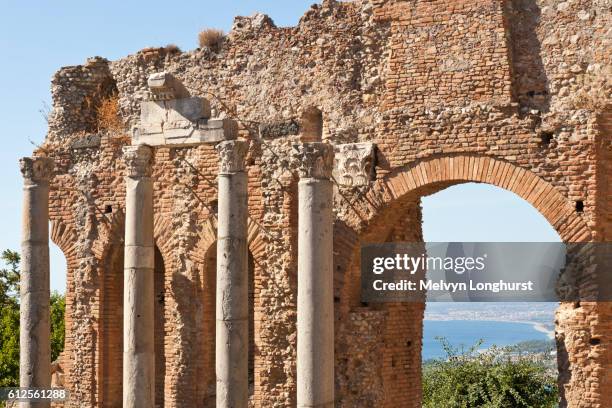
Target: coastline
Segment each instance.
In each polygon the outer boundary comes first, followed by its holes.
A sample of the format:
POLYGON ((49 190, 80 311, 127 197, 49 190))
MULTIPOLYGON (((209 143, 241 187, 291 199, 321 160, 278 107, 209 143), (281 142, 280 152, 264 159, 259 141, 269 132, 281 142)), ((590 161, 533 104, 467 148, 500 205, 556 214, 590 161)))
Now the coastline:
POLYGON ((532 326, 537 331, 546 334, 548 338, 552 340, 555 338, 554 331, 547 328, 543 323, 531 321, 521 320, 514 320, 492 319, 486 319, 488 318, 480 319, 468 319, 462 318, 456 319, 451 318, 447 319, 424 319, 424 321, 482 321, 504 323, 515 323, 528 324, 532 326))
POLYGON ((554 330, 551 330, 547 328, 544 324, 536 322, 522 322, 525 323, 532 324, 534 328, 534 329, 547 335, 550 340, 555 339, 555 334, 554 330))

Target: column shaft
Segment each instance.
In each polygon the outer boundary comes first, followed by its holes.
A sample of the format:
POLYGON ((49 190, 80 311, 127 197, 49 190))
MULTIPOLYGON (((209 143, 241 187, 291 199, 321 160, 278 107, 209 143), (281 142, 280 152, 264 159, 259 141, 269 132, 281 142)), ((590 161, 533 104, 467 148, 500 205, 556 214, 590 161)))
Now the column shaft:
POLYGON ((154 390, 155 386, 154 323, 154 247, 153 224, 153 185, 150 164, 152 152, 146 145, 124 147, 124 153, 127 164, 126 194, 125 241, 124 268, 124 311, 123 408, 151 408, 155 406, 154 390))
MULTIPOLYGON (((21 269, 20 290, 20 386, 30 388, 49 388, 51 383, 50 317, 49 225, 49 180, 53 167, 52 160, 45 158, 24 158, 19 162, 24 179, 21 269)), ((20 406, 24 408, 46 408, 50 406, 50 402, 22 402, 20 406)))
POLYGON ((247 148, 246 142, 238 141, 221 142, 217 147, 220 155, 220 167, 218 197, 218 226, 216 296, 216 372, 217 382, 216 407, 221 408, 247 408, 248 404, 248 280, 247 219, 248 215, 247 196, 247 176, 244 170, 244 158, 247 148))
POLYGON ((302 163, 301 176, 298 189, 299 197, 298 222, 298 293, 297 316, 297 407, 334 407, 334 336, 333 283, 333 187, 330 180, 333 161, 333 153, 332 146, 321 143, 306 143, 298 147, 299 151, 298 156, 302 163))

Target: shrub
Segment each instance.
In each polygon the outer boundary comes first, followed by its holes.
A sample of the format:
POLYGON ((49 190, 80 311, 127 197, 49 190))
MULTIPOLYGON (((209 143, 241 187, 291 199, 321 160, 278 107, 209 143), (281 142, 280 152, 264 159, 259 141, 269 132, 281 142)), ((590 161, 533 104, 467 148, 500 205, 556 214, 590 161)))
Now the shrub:
POLYGON ((214 29, 205 29, 199 33, 198 39, 200 47, 209 49, 216 52, 220 50, 222 44, 225 36, 222 30, 214 29))
MULTIPOLYGON (((19 334, 20 330, 19 301, 19 288, 18 290, 20 271, 19 272, 20 255, 16 252, 6 249, 0 256, 6 267, 0 268, 0 387, 16 387, 19 383, 19 334)), ((56 359, 64 348, 65 327, 64 323, 65 307, 65 296, 54 292, 51 296, 50 308, 51 338, 51 348, 52 360, 56 359)))
POLYGON ((167 54, 177 54, 182 52, 182 51, 177 45, 173 44, 169 44, 165 46, 164 49, 167 54))
POLYGON ((14 387, 18 386, 19 380, 19 326, 20 322, 19 311, 19 306, 16 301, 3 305, 0 309, 0 387, 14 387))
POLYGON ((64 349, 65 335, 65 296, 53 291, 51 295, 50 313, 51 335, 51 361, 55 361, 63 350, 64 349))
POLYGON ((479 352, 478 348, 483 342, 478 343, 466 351, 459 351, 449 345, 445 339, 440 339, 447 354, 446 360, 435 360, 423 367, 423 408, 462 408, 466 407, 507 408, 552 408, 557 406, 558 394, 556 378, 548 373, 544 365, 533 361, 524 355, 513 353, 511 348, 499 348, 494 346, 483 352, 479 352))
POLYGON ((0 256, 0 258, 6 266, 0 269, 0 387, 13 387, 18 386, 19 378, 19 326, 20 322, 18 301, 20 273, 19 269, 20 257, 18 253, 10 250, 4 250, 0 256))
POLYGON ((119 99, 118 95, 114 94, 102 99, 96 110, 97 116, 97 123, 98 131, 106 131, 114 133, 121 133, 125 131, 125 126, 119 112, 119 99))

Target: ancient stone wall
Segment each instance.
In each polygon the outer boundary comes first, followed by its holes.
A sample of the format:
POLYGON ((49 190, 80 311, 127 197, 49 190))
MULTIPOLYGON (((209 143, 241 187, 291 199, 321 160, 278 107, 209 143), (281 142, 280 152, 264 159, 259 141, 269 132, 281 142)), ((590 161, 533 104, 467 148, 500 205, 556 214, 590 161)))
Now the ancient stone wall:
MULTIPOLYGON (((607 0, 407 0, 362 0, 344 3, 328 0, 307 10, 296 28, 277 28, 267 16, 239 17, 218 52, 205 48, 180 53, 166 49, 147 49, 114 62, 95 57, 82 66, 62 68, 52 80, 53 107, 48 136, 39 153, 55 158, 57 167, 51 190, 52 239, 61 247, 68 261, 66 349, 61 360, 72 401, 67 406, 119 406, 121 385, 121 311, 123 226, 125 186, 122 147, 130 143, 130 129, 139 124, 141 104, 148 97, 147 77, 164 70, 180 80, 191 95, 209 99, 213 117, 232 118, 239 123, 239 136, 249 141, 247 168, 249 183, 249 247, 253 262, 253 380, 251 402, 257 407, 296 406, 297 165, 291 148, 308 125, 302 117, 315 106, 323 116, 322 140, 334 144, 374 142, 375 154, 362 185, 336 188, 334 239, 336 342, 336 385, 338 406, 418 406, 420 395, 420 343, 422 305, 362 305, 359 298, 359 245, 364 242, 384 242, 396 236, 421 241, 419 198, 453 184, 469 181, 487 182, 513 191, 536 207, 567 241, 609 240, 612 227, 609 203, 610 147, 610 12, 607 0), (115 94, 119 97, 119 112, 126 126, 124 133, 100 128, 97 109, 102 99, 115 94)), ((157 406, 171 407, 209 406, 214 398, 214 275, 211 271, 211 248, 215 247, 218 157, 213 144, 188 147, 156 147, 153 163, 156 256, 156 384, 157 406)), ((565 305, 558 315, 558 343, 573 371, 561 378, 570 407, 592 407, 612 391, 612 333, 605 306, 565 305)))

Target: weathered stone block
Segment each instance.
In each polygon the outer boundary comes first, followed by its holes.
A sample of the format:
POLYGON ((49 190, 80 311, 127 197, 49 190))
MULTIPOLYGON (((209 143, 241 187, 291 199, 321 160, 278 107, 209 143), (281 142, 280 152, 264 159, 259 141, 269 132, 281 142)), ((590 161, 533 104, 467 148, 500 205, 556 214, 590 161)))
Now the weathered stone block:
POLYGON ((185 98, 189 97, 189 92, 180 81, 171 74, 166 72, 158 72, 160 73, 155 73, 149 76, 147 83, 150 90, 149 96, 151 100, 169 100, 185 98))
POLYGON ((151 146, 168 145, 185 145, 205 143, 216 143, 221 141, 235 139, 237 135, 237 124, 232 119, 210 119, 210 103, 205 99, 197 97, 192 97, 180 99, 161 101, 146 101, 141 104, 141 116, 140 125, 134 128, 133 135, 134 144, 146 144, 151 146))
POLYGON ((94 148, 98 148, 101 142, 101 138, 99 134, 89 134, 78 138, 73 141, 70 145, 71 149, 79 149, 94 148))
POLYGON ((333 175, 337 183, 344 187, 351 187, 368 186, 374 175, 374 168, 375 146, 373 143, 351 143, 349 144, 341 144, 335 146, 335 159, 333 175))

